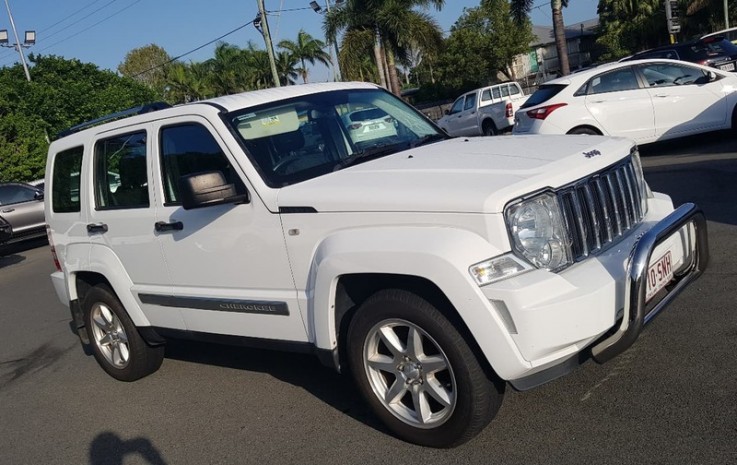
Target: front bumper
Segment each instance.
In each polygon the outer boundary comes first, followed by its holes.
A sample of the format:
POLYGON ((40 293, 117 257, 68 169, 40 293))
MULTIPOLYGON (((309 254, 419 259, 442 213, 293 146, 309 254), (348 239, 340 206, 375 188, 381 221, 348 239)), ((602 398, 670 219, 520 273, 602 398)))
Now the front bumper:
POLYGON ((703 212, 694 204, 688 203, 681 206, 649 230, 639 239, 631 253, 626 276, 624 310, 621 323, 614 333, 593 345, 591 351, 595 360, 602 363, 621 353, 633 344, 646 324, 668 305, 684 288, 702 274, 708 263, 709 256, 706 221, 703 212), (674 283, 670 285, 662 299, 652 305, 646 305, 646 292, 648 267, 657 247, 684 227, 693 226, 694 240, 687 242, 690 250, 686 250, 686 256, 690 258, 689 263, 674 278, 674 283))
POLYGON ((686 204, 675 210, 667 196, 656 194, 649 202, 649 213, 640 225, 602 253, 590 257, 559 273, 535 270, 480 288, 490 305, 490 310, 503 324, 517 357, 513 363, 496 358, 493 350, 484 351, 497 373, 519 390, 528 389, 563 375, 593 354, 596 360, 603 362, 622 352, 634 342, 645 324, 670 303, 685 287, 702 273, 708 261, 708 249, 705 217, 694 204, 686 204), (649 301, 645 302, 647 265, 669 252, 673 258, 673 280, 649 301))

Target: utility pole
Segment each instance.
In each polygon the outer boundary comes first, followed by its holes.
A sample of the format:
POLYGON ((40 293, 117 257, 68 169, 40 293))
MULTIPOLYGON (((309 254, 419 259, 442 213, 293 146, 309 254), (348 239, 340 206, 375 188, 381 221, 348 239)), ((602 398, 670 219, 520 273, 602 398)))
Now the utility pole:
MULTIPOLYGON (((270 34, 266 12, 264 5, 264 0, 257 0, 259 9, 260 25, 262 28, 261 32, 264 38, 271 69, 273 79, 276 87, 280 87, 281 85, 276 67, 273 47, 270 34)), ((255 21, 253 26, 256 26, 255 21)))
POLYGON ((728 0, 724 0, 723 3, 724 12, 725 22, 725 29, 728 29, 729 27, 728 7, 728 0))

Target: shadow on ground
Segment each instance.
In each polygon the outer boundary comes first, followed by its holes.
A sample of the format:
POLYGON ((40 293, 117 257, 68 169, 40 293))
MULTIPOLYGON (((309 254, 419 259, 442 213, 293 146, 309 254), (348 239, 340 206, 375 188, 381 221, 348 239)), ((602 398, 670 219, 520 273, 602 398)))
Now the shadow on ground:
POLYGON ((308 354, 292 353, 180 340, 168 340, 166 348, 166 358, 256 372, 266 373, 280 380, 303 389, 337 410, 385 434, 390 434, 373 415, 359 393, 348 373, 339 374, 333 370, 322 365, 315 356, 308 354))
POLYGON ((90 461, 90 465, 121 465, 124 463, 131 463, 129 456, 137 456, 143 459, 145 464, 154 465, 166 465, 165 461, 159 452, 153 445, 149 439, 140 437, 127 440, 122 440, 117 434, 110 432, 104 432, 95 437, 90 446, 89 455, 90 461))

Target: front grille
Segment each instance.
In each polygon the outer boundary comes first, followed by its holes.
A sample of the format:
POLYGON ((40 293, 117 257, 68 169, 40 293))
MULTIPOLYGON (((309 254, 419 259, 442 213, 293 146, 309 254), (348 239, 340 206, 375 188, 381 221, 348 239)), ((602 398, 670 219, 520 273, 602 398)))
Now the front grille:
POLYGON ((623 161, 557 192, 559 202, 561 206, 570 240, 573 261, 578 261, 604 248, 616 241, 641 222, 647 212, 646 189, 641 167, 634 159, 637 153, 623 161))

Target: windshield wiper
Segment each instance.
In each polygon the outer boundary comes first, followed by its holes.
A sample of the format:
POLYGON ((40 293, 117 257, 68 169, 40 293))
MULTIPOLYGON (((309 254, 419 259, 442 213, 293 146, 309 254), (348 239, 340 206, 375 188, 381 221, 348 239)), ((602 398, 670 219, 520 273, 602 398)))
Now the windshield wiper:
POLYGON ((410 148, 412 148, 424 145, 442 140, 448 139, 447 135, 439 133, 427 135, 420 138, 410 143, 410 148))
POLYGON ((374 146, 355 152, 349 157, 344 159, 337 165, 336 169, 342 169, 365 161, 394 153, 406 147, 408 143, 402 142, 403 143, 398 143, 374 146))

